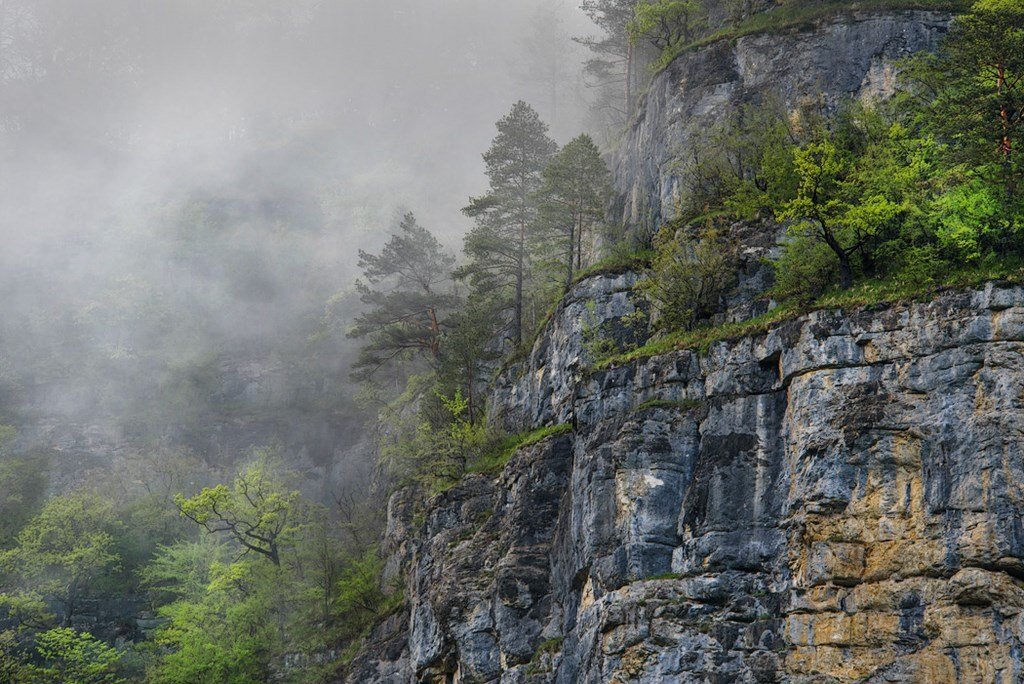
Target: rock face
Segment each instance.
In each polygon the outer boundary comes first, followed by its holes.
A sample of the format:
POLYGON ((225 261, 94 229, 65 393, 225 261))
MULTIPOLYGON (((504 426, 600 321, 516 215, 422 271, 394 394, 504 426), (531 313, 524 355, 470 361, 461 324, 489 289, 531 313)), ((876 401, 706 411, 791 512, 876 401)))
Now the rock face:
MULTIPOLYGON (((430 503, 420 521, 395 497, 389 545, 407 585, 408 612, 384 625, 351 669, 351 682, 1024 682, 1024 288, 991 286, 877 311, 812 313, 754 337, 715 344, 707 353, 675 352, 580 378, 572 391, 553 393, 527 375, 513 391, 525 421, 572 422, 575 431, 518 453, 498 478, 474 476, 430 503)), ((539 342, 553 360, 571 345, 562 338, 539 342)))
POLYGON ((847 13, 824 22, 808 31, 806 27, 781 33, 753 35, 731 41, 721 41, 675 60, 668 68, 656 75, 624 140, 612 159, 617 196, 614 213, 627 224, 648 231, 678 215, 688 162, 707 139, 707 132, 734 108, 744 104, 769 104, 791 110, 807 106, 832 109, 849 96, 890 93, 894 85, 894 61, 915 52, 934 48, 951 21, 948 14, 925 11, 911 11, 899 13, 847 13))
MULTIPOLYGON (((406 585, 406 610, 381 623, 348 669, 347 682, 519 683, 633 682, 685 683, 1024 682, 1024 288, 998 285, 942 293, 933 300, 851 311, 820 311, 778 324, 767 332, 715 344, 706 351, 678 350, 593 373, 587 361, 602 336, 627 345, 645 341, 627 323, 636 306, 630 295, 635 273, 596 276, 577 285, 557 310, 528 358, 501 375, 492 386, 491 421, 513 432, 566 424, 572 431, 518 452, 498 476, 474 475, 425 504, 406 491, 392 497, 386 543, 389 577, 406 585)), ((657 77, 615 165, 627 220, 657 222, 674 214, 679 185, 678 161, 726 106, 775 95, 791 107, 812 94, 832 107, 843 95, 889 88, 892 58, 933 46, 949 17, 925 11, 883 15, 849 15, 804 31, 744 38, 683 57, 657 77)), ((771 235, 748 247, 747 304, 762 276, 755 265, 774 243, 771 235)), ((742 302, 729 302, 731 314, 742 318, 742 302)))

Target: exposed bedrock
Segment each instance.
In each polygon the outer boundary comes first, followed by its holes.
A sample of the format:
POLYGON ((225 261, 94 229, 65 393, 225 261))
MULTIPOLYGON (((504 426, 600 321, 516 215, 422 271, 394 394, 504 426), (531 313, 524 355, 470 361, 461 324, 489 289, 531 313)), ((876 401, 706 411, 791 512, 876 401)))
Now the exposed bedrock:
MULTIPOLYGON (((765 334, 716 344, 704 355, 683 350, 578 378, 571 390, 553 392, 526 372, 511 391, 521 421, 572 422, 575 432, 519 452, 496 480, 476 475, 431 502, 420 520, 395 497, 391 544, 408 587, 409 612, 392 624, 392 659, 369 650, 358 660, 350 681, 568 682, 1022 682, 1024 618, 1024 289, 994 286, 874 311, 821 311, 781 324, 765 334)), ((570 326, 554 321, 544 347, 552 359, 567 350, 570 326)))
POLYGON ((915 52, 933 49, 950 24, 949 14, 925 11, 877 13, 851 12, 820 22, 810 30, 805 26, 782 32, 745 36, 733 41, 721 41, 678 58, 655 77, 612 160, 617 195, 614 216, 646 232, 675 217, 680 209, 682 183, 695 150, 708 140, 708 132, 733 109, 744 104, 770 103, 792 111, 801 107, 832 109, 847 97, 890 94, 895 86, 896 62, 915 52))

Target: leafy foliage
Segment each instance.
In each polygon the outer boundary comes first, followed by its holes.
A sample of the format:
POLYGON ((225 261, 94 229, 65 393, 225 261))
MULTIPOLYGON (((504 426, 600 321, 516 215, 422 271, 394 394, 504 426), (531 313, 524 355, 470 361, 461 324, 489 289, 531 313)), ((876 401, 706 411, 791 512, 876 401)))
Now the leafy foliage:
POLYGON ((247 553, 251 552, 269 559, 275 565, 281 565, 281 551, 290 543, 295 532, 299 492, 288 488, 280 465, 269 451, 263 450, 258 453, 257 459, 239 472, 230 488, 224 485, 206 488, 191 498, 178 494, 174 499, 181 515, 193 521, 209 533, 225 533, 247 553))
POLYGON ((120 533, 120 526, 115 517, 112 502, 96 494, 88 492, 76 492, 49 499, 38 515, 20 531, 15 548, 0 554, 0 568, 11 580, 13 598, 7 597, 8 607, 24 615, 26 611, 36 619, 41 615, 39 599, 51 600, 60 605, 64 624, 68 626, 75 614, 80 600, 103 575, 114 570, 119 562, 114 537, 120 533))
POLYGON ((654 319, 656 327, 662 330, 692 329, 697 323, 710 317, 719 307, 722 297, 731 289, 736 277, 735 256, 736 248, 711 225, 702 229, 693 238, 685 234, 678 236, 668 227, 656 241, 657 251, 650 271, 637 286, 638 291, 655 305, 654 319))
POLYGON ((698 0, 645 0, 636 5, 635 15, 629 26, 631 40, 643 38, 650 41, 658 50, 667 50, 677 45, 690 42, 696 38, 706 25, 706 10, 698 0))
MULTIPOLYGON (((44 496, 46 484, 45 474, 49 459, 48 454, 37 452, 26 454, 6 454, 3 447, 4 437, 0 432, 0 549, 8 546, 14 541, 18 532, 36 511, 44 496)), ((7 426, 0 426, 1 431, 7 426)))

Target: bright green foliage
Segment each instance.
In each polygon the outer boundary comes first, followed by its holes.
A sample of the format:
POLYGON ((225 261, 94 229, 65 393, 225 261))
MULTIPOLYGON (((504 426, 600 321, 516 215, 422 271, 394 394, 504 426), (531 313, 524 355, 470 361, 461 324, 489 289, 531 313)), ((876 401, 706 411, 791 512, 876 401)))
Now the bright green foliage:
POLYGON ((634 20, 629 25, 630 38, 634 41, 642 38, 648 40, 659 50, 667 50, 675 46, 692 42, 705 27, 707 22, 706 11, 699 0, 645 0, 636 5, 634 20))
POLYGON ((31 586, 26 584, 22 588, 12 587, 13 590, 8 593, 0 593, 0 613, 15 621, 20 628, 38 629, 49 626, 52 622, 53 618, 50 608, 43 596, 36 592, 31 586))
POLYGON ((125 680, 118 675, 118 666, 121 660, 121 654, 113 648, 95 638, 87 632, 80 632, 70 628, 54 628, 34 635, 34 648, 29 649, 29 642, 20 642, 15 633, 10 631, 0 632, 0 682, 15 684, 119 684, 125 680))
POLYGON ((500 448, 502 437, 486 426, 482 415, 470 420, 468 399, 457 389, 452 397, 444 395, 438 387, 436 376, 412 377, 406 393, 390 406, 382 415, 387 416, 390 432, 381 442, 381 464, 395 477, 404 482, 418 482, 430 490, 444 489, 460 479, 473 462, 500 448))
POLYGON ((527 433, 509 435, 497 442, 495 448, 486 451, 470 465, 469 472, 496 475, 507 464, 509 460, 518 450, 532 446, 548 439, 573 432, 573 427, 570 423, 543 427, 527 433))
MULTIPOLYGON (((705 140, 697 143, 693 153, 679 160, 676 171, 681 178, 679 203, 680 220, 685 223, 712 216, 720 216, 736 220, 757 220, 771 217, 775 206, 792 197, 795 192, 793 160, 796 123, 787 117, 781 105, 769 104, 762 106, 744 106, 731 111, 720 123, 709 131, 705 140)), ((799 125, 807 125, 801 117, 799 125)))
POLYGON ((38 634, 35 639, 37 653, 43 664, 33 663, 25 666, 26 682, 60 682, 64 684, 118 684, 124 680, 117 675, 117 667, 121 656, 116 650, 85 632, 81 632, 68 628, 56 628, 38 634))
POLYGON ((190 498, 179 494, 174 498, 181 515, 193 521, 208 532, 225 534, 247 552, 255 553, 269 560, 276 566, 281 564, 281 550, 291 544, 297 523, 297 508, 300 496, 298 491, 289 488, 279 465, 270 452, 264 450, 258 453, 257 459, 245 467, 237 474, 231 487, 223 485, 207 488, 190 498))
POLYGON ((457 271, 457 276, 469 281, 475 292, 490 295, 499 303, 501 313, 509 316, 508 335, 514 347, 521 345, 526 327, 525 314, 530 308, 528 285, 532 266, 529 239, 538 219, 537 193, 542 184, 542 172, 558 149, 556 143, 548 137, 548 126, 542 122, 534 109, 521 100, 515 104, 509 114, 497 123, 498 134, 484 157, 490 188, 488 194, 471 199, 463 213, 475 220, 475 225, 465 237, 464 250, 469 262, 457 271))
POLYGON ((402 598, 400 593, 386 591, 382 586, 383 562, 376 548, 371 547, 360 556, 352 559, 344 567, 337 584, 337 595, 334 601, 334 609, 337 614, 345 617, 342 626, 344 636, 348 638, 356 638, 362 635, 363 631, 383 615, 400 605, 402 598))
POLYGON ((1002 186, 1012 203, 1019 200, 1021 174, 1024 168, 1024 5, 1019 0, 978 0, 970 11, 957 19, 938 57, 921 56, 911 70, 911 77, 925 85, 920 94, 927 100, 926 127, 950 142, 954 157, 983 172, 988 178, 1002 186))
POLYGON ((22 675, 25 657, 14 631, 10 630, 2 630, 0 634, 0 682, 8 682, 13 683, 18 682, 22 675))
POLYGON ((653 319, 658 330, 688 330, 714 313, 734 283, 736 278, 735 247, 711 225, 691 237, 690 231, 684 229, 677 234, 670 227, 663 230, 656 239, 656 255, 647 276, 637 285, 637 290, 651 302, 654 308, 653 319))
POLYGON ((783 299, 806 301, 827 290, 839 280, 838 263, 834 252, 825 244, 811 235, 789 235, 786 239, 782 253, 773 264, 775 272, 775 284, 772 291, 775 296, 783 299))
POLYGON ((404 216, 397 231, 385 245, 378 256, 359 250, 360 264, 367 282, 357 282, 361 300, 368 308, 357 316, 348 336, 368 339, 354 367, 364 379, 403 354, 422 354, 432 361, 439 359, 443 327, 448 311, 457 303, 450 286, 455 259, 428 230, 418 225, 414 216, 410 213, 404 216))
POLYGON ((0 548, 10 546, 20 529, 36 511, 42 500, 46 485, 47 455, 39 453, 20 455, 8 454, 3 451, 4 430, 8 426, 0 426, 0 548))
POLYGON ((1024 177, 1024 5, 1016 0, 979 0, 970 12, 958 18, 938 55, 919 56, 910 63, 908 72, 922 129, 946 143, 944 165, 951 177, 945 180, 952 189, 936 210, 950 212, 939 232, 944 244, 954 247, 957 258, 977 259, 992 253, 1005 254, 1022 250, 1020 231, 1024 230, 1024 189, 1020 180, 1024 177))
POLYGON ((791 241, 786 245, 787 254, 780 263, 781 281, 795 286, 795 275, 785 273, 786 267, 797 267, 807 281, 806 294, 813 295, 821 293, 810 288, 824 280, 827 272, 837 272, 840 287, 848 288, 858 273, 872 274, 899 264, 898 254, 924 235, 930 198, 929 181, 936 168, 939 148, 929 137, 916 137, 898 121, 894 122, 871 108, 855 107, 845 113, 834 129, 818 132, 813 140, 795 151, 794 164, 799 184, 795 197, 781 205, 777 213, 778 219, 788 222, 791 241), (888 255, 888 264, 878 263, 880 255, 888 255), (831 260, 827 259, 821 245, 831 251, 831 260))
POLYGON ((267 662, 277 648, 281 634, 278 600, 286 589, 279 569, 271 564, 246 559, 230 564, 210 562, 206 587, 200 595, 163 606, 159 612, 169 623, 158 631, 157 642, 169 649, 148 674, 147 679, 158 684, 241 684, 268 680, 267 662))
POLYGON ((978 180, 974 180, 954 187, 936 199, 935 209, 938 219, 937 237, 940 245, 947 253, 966 262, 977 262, 1000 237, 1000 219, 1002 211, 1002 204, 995 188, 978 180))
POLYGON ((250 556, 232 562, 224 544, 183 542, 161 549, 151 566, 144 571, 144 583, 160 597, 175 599, 160 608, 160 614, 168 623, 157 632, 157 644, 166 651, 149 668, 146 680, 160 684, 269 682, 271 664, 284 653, 336 647, 357 638, 381 616, 401 604, 401 597, 381 588, 382 562, 373 548, 348 550, 331 538, 320 535, 309 522, 286 561, 280 567, 250 556))
MULTIPOLYGON (((120 530, 111 502, 94 493, 76 492, 51 498, 36 517, 27 524, 19 534, 15 548, 0 555, 0 567, 10 579, 10 593, 16 596, 39 596, 58 603, 62 610, 65 624, 69 624, 76 611, 80 598, 92 589, 92 585, 105 574, 114 570, 119 560, 115 546, 115 536, 120 530)), ((38 605, 33 598, 28 604, 38 605)))
MULTIPOLYGON (((543 185, 539 192, 541 215, 537 233, 539 251, 558 256, 550 259, 564 272, 564 289, 568 289, 573 282, 574 274, 582 269, 585 261, 591 261, 583 255, 593 254, 593 242, 596 230, 603 220, 610 192, 610 173, 590 135, 582 135, 567 143, 543 170, 543 185)), ((544 262, 544 256, 538 255, 537 261, 544 262)))
POLYGON ((150 563, 140 570, 142 585, 158 596, 165 598, 177 598, 194 599, 203 595, 209 583, 212 568, 215 564, 227 562, 227 548, 218 539, 205 535, 199 542, 182 541, 168 546, 160 546, 150 563))

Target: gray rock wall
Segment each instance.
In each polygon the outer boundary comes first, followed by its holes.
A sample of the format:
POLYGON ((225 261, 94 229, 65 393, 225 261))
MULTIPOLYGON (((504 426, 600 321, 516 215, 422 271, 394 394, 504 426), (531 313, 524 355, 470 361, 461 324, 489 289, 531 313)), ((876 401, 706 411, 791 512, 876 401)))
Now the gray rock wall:
POLYGON ((623 222, 649 232, 679 214, 685 165, 710 129, 732 109, 746 103, 773 102, 791 110, 810 105, 833 108, 848 96, 891 93, 895 81, 894 62, 914 52, 933 49, 950 22, 948 14, 924 11, 877 14, 858 12, 844 14, 813 27, 743 37, 733 41, 722 41, 676 59, 668 68, 655 76, 624 139, 612 159, 617 196, 614 212, 623 222))
MULTIPOLYGON (((474 476, 429 504, 425 519, 401 534, 410 609, 391 631, 391 659, 372 649, 358 660, 349 681, 429 682, 1024 682, 1024 288, 991 286, 876 311, 822 311, 782 324, 765 334, 716 344, 705 355, 683 350, 583 377, 561 404, 524 378, 517 395, 532 415, 568 417, 576 432, 519 453, 497 479, 474 476)), ((551 340, 549 350, 566 349, 565 341, 551 340)))
MULTIPOLYGON (((491 420, 511 432, 567 423, 574 431, 517 453, 499 476, 474 475, 425 504, 406 491, 392 497, 386 543, 389 577, 405 581, 407 608, 378 627, 348 670, 346 682, 524 683, 671 682, 691 683, 1024 682, 1024 288, 1008 285, 942 293, 933 300, 851 311, 820 311, 779 324, 766 333, 714 344, 705 354, 683 349, 598 372, 588 371, 590 329, 627 344, 644 342, 621 319, 635 310, 632 273, 591 278, 573 288, 526 359, 499 376, 491 387, 491 420)), ((641 223, 673 216, 679 189, 678 160, 724 108, 773 95, 793 107, 809 96, 833 107, 846 94, 884 92, 892 84, 892 59, 935 45, 949 18, 929 11, 884 15, 853 14, 807 30, 721 43, 682 58, 657 78, 615 163, 625 219, 641 223)), ((760 281, 755 262, 772 244, 751 242, 750 290, 760 281)), ((726 316, 742 317, 738 300, 726 316)))

